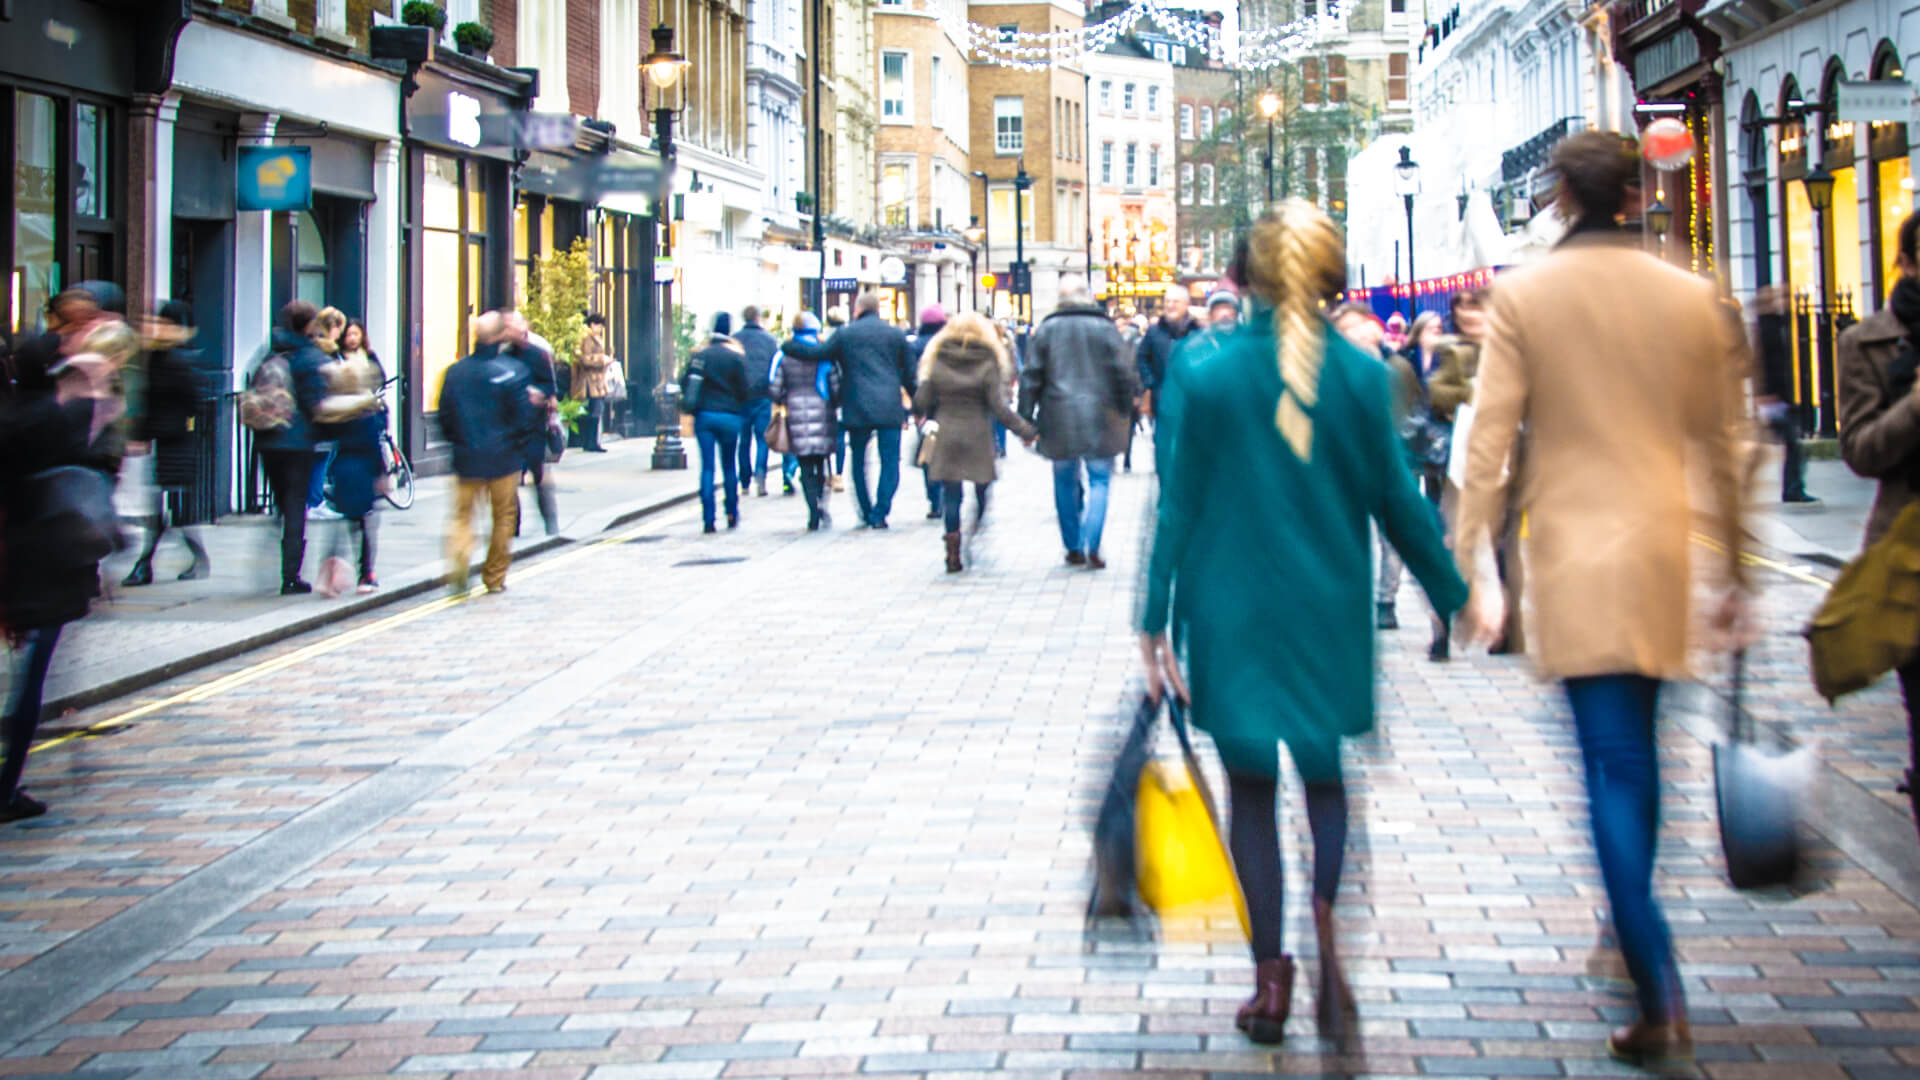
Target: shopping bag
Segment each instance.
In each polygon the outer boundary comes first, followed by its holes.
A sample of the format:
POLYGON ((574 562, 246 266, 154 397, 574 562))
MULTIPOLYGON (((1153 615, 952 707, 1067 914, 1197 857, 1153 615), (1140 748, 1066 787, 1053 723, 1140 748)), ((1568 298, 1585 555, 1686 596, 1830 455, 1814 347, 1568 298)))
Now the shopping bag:
POLYGON ((1222 840, 1214 804, 1188 737, 1183 706, 1168 694, 1169 716, 1182 752, 1178 761, 1149 761, 1142 770, 1136 796, 1135 821, 1136 878, 1140 899, 1158 917, 1163 935, 1169 939, 1192 939, 1206 936, 1212 928, 1231 916, 1250 937, 1250 922, 1228 851, 1222 840))
POLYGON ((1143 695, 1134 709, 1127 734, 1115 762, 1095 824, 1093 846, 1095 877, 1086 915, 1089 922, 1104 917, 1136 918, 1144 913, 1137 890, 1135 867, 1136 800, 1143 770, 1149 758, 1149 744, 1161 706, 1143 695))
POLYGON ((1920 635, 1920 504, 1911 504, 1901 511, 1885 534, 1846 566, 1807 626, 1811 676, 1818 692, 1832 703, 1842 696, 1869 687, 1888 672, 1912 662, 1920 635))
POLYGON ((768 426, 764 434, 764 440, 769 450, 776 453, 785 454, 792 454, 792 444, 787 419, 786 409, 782 406, 775 406, 772 410, 768 426))
POLYGON ((1720 835, 1730 880, 1735 888, 1743 890, 1790 884, 1799 877, 1804 864, 1799 827, 1815 762, 1813 750, 1805 748, 1776 753, 1754 744, 1751 723, 1743 708, 1744 651, 1735 653, 1728 738, 1714 747, 1714 772, 1720 835))
POLYGON ((1468 445, 1476 411, 1471 403, 1464 403, 1456 409, 1449 447, 1446 475, 1450 483, 1457 489, 1463 489, 1466 474, 1468 445))

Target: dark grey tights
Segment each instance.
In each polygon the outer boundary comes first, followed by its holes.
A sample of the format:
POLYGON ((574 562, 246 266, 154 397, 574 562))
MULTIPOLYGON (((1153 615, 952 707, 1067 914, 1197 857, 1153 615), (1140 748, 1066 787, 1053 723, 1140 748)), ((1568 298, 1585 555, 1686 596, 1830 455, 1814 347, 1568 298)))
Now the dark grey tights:
MULTIPOLYGON (((1229 774, 1231 811, 1229 844, 1250 917, 1255 962, 1273 959, 1282 955, 1283 907, 1283 871, 1277 824, 1277 778, 1258 774, 1229 774)), ((1338 890, 1348 830, 1348 807, 1343 781, 1312 781, 1304 784, 1309 825, 1314 844, 1313 887, 1314 896, 1331 904, 1338 890)))

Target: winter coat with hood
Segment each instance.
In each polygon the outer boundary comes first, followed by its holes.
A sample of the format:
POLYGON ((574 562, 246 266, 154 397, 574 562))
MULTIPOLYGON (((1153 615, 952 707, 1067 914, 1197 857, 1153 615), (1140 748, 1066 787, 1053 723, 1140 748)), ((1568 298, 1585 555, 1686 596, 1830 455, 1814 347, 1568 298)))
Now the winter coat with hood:
POLYGON ((996 451, 991 424, 995 418, 1022 439, 1032 438, 1034 429, 1014 411, 1007 398, 1007 374, 1011 366, 989 324, 982 319, 963 318, 955 320, 926 344, 918 370, 915 413, 935 417, 938 425, 928 468, 932 481, 989 484, 996 479, 996 451))
POLYGON ((913 349, 904 333, 883 321, 876 312, 867 312, 830 336, 823 347, 822 358, 839 366, 843 381, 842 420, 846 427, 900 427, 908 413, 901 399, 901 392, 913 393, 916 385, 913 349))
POLYGON ((321 369, 330 359, 312 339, 277 326, 272 332, 270 340, 271 354, 285 357, 289 369, 295 406, 290 422, 284 427, 255 433, 254 446, 261 452, 286 451, 312 451, 317 437, 312 417, 326 394, 326 381, 321 369))
POLYGON ((19 397, 10 405, 0 405, 0 626, 10 631, 57 627, 83 618, 100 592, 97 564, 58 566, 40 537, 33 536, 29 526, 36 497, 32 476, 60 466, 82 466, 102 472, 111 480, 118 470, 117 433, 107 420, 118 412, 111 400, 78 394, 60 394, 48 387, 19 397))
POLYGON ((1065 304, 1045 319, 1033 337, 1020 380, 1020 415, 1038 428, 1040 453, 1053 460, 1114 457, 1125 450, 1129 441, 1131 409, 1141 387, 1123 340, 1101 306, 1087 302, 1065 304))
POLYGON ((795 456, 815 456, 831 454, 836 448, 838 431, 834 416, 834 405, 839 389, 839 372, 836 365, 828 365, 828 393, 824 398, 819 391, 820 353, 822 347, 816 334, 797 335, 782 346, 783 353, 771 380, 769 393, 774 404, 785 408, 788 433, 795 456))

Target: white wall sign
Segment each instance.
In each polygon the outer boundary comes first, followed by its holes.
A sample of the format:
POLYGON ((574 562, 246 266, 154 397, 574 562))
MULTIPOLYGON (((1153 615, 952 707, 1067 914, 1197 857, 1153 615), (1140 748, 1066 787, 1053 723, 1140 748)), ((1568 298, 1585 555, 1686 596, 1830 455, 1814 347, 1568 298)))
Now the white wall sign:
POLYGON ((451 141, 471 148, 479 146, 482 140, 481 118, 481 104, 479 100, 457 92, 449 92, 447 100, 447 134, 451 141))
POLYGON ((890 284, 899 283, 905 281, 906 269, 904 262, 896 256, 887 256, 879 262, 879 271, 882 282, 890 284))
POLYGON ((1866 123, 1905 122, 1910 119, 1914 110, 1915 95, 1911 84, 1900 80, 1879 80, 1860 82, 1842 81, 1837 84, 1838 93, 1839 119, 1844 122, 1866 123))

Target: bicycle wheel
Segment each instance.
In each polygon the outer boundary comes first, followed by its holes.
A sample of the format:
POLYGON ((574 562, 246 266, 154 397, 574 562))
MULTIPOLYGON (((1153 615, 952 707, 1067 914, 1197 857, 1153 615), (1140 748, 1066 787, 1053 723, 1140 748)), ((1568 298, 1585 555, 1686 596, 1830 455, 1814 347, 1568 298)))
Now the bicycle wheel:
POLYGON ((396 448, 389 439, 386 447, 392 466, 388 474, 388 490, 381 496, 395 508, 403 510, 412 507, 415 497, 414 476, 409 463, 397 452, 396 448))

